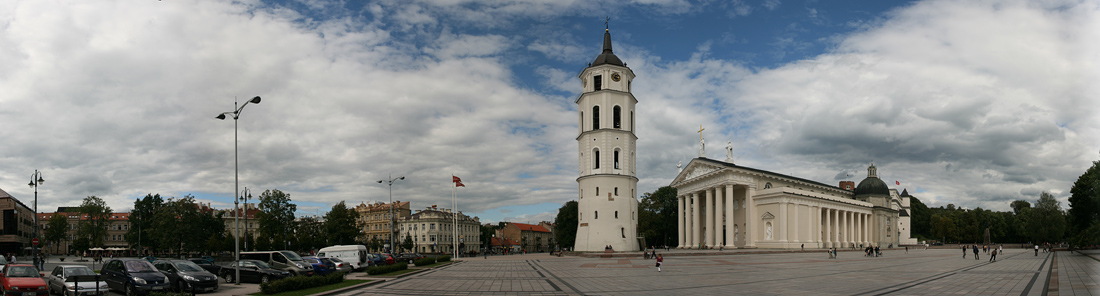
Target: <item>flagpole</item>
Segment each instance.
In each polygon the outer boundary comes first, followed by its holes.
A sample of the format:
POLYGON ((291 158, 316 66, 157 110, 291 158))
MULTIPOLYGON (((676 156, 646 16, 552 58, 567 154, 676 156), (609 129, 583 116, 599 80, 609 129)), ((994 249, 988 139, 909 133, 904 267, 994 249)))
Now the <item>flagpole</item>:
POLYGON ((456 202, 457 187, 457 183, 453 182, 453 183, 452 206, 453 221, 452 230, 453 230, 452 243, 454 251, 454 258, 458 258, 458 253, 457 222, 457 214, 458 214, 456 202))

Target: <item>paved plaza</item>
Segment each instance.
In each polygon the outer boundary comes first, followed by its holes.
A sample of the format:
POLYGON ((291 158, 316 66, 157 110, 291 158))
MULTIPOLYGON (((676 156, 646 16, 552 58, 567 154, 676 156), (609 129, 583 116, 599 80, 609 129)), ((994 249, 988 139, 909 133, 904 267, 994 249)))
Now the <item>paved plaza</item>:
POLYGON ((1076 252, 1038 253, 1023 249, 1006 249, 996 262, 989 262, 987 253, 982 253, 977 261, 970 252, 964 260, 961 249, 913 249, 907 254, 902 250, 886 250, 883 257, 866 257, 859 251, 840 252, 838 259, 829 259, 825 252, 758 253, 742 251, 704 253, 673 250, 667 253, 661 273, 656 270, 654 260, 644 260, 640 257, 605 258, 557 257, 539 254, 466 258, 452 265, 335 294, 343 296, 362 295, 725 295, 738 294, 761 295, 1044 295, 1100 295, 1100 252, 1076 252))

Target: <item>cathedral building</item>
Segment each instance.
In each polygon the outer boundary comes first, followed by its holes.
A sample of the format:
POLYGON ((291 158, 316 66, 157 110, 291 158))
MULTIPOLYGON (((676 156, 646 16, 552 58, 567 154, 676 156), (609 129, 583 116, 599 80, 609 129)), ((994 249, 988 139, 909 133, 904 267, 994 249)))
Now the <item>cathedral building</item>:
POLYGON ((631 94, 631 83, 635 75, 613 52, 610 32, 605 30, 602 53, 578 75, 584 90, 575 102, 578 106, 579 129, 577 139, 579 151, 578 206, 578 224, 574 250, 579 251, 604 251, 608 245, 617 251, 633 251, 640 250, 637 238, 637 214, 638 204, 637 195, 636 158, 635 154, 636 142, 634 111, 638 100, 631 94))
POLYGON ((709 159, 702 155, 692 160, 670 184, 678 191, 678 212, 679 248, 695 249, 702 248, 848 248, 868 245, 884 247, 918 243, 910 237, 910 196, 906 190, 900 194, 877 177, 877 168, 872 163, 867 170, 867 177, 853 188, 851 181, 843 181, 837 186, 791 176, 733 164, 730 151, 725 162, 709 159))

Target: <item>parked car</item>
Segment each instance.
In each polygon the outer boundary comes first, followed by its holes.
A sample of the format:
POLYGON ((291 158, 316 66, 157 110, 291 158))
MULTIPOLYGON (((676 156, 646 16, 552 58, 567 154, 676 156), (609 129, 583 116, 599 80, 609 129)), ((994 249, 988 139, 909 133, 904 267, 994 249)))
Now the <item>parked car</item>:
POLYGON ((55 294, 65 296, 93 296, 104 295, 108 292, 109 288, 105 281, 89 267, 82 265, 57 265, 46 277, 47 289, 50 294, 55 294))
POLYGON ((328 259, 332 260, 334 262, 338 271, 347 273, 351 272, 355 269, 354 268, 350 263, 343 261, 339 258, 333 257, 328 259))
POLYGON ((375 253, 371 253, 373 254, 368 254, 369 264, 369 266, 377 266, 386 265, 385 260, 382 256, 381 254, 375 253))
POLYGON ((394 256, 388 253, 383 253, 381 254, 387 265, 391 264, 395 264, 397 260, 396 259, 394 256))
POLYGON ((170 287, 169 279, 155 268, 150 262, 141 259, 129 258, 121 258, 107 261, 101 270, 101 275, 104 276, 110 290, 120 291, 127 295, 147 294, 151 292, 162 292, 168 290, 170 287))
POLYGON ((220 273, 221 266, 216 264, 211 261, 206 260, 201 258, 190 258, 188 260, 207 271, 211 273, 216 275, 220 273))
POLYGON ((206 292, 215 291, 219 288, 218 283, 218 276, 204 269, 191 261, 175 259, 176 260, 159 260, 154 263, 154 266, 168 277, 173 291, 178 292, 206 292))
POLYGON ((411 261, 424 258, 424 256, 420 254, 416 253, 403 253, 398 256, 398 257, 397 261, 404 262, 410 262, 411 264, 411 261))
POLYGON ((299 255, 291 251, 285 250, 281 251, 268 251, 246 252, 240 252, 240 259, 260 260, 264 262, 272 268, 287 271, 294 275, 311 275, 315 273, 312 266, 304 262, 299 255))
POLYGON ((236 281, 236 274, 239 269, 241 282, 255 282, 264 283, 292 276, 291 272, 272 268, 264 262, 259 260, 240 260, 222 268, 219 276, 224 279, 226 283, 231 283, 236 281))
POLYGON ((313 257, 303 257, 303 261, 311 265, 316 275, 325 275, 330 273, 335 272, 335 269, 331 269, 323 262, 319 258, 313 257))
POLYGON ((337 258, 349 264, 353 270, 358 270, 369 266, 369 260, 366 246, 362 245, 337 245, 320 249, 315 256, 320 257, 337 258))
POLYGON ((27 264, 8 264, 3 267, 2 273, 0 273, 0 283, 2 283, 2 291, 4 295, 16 295, 20 296, 25 295, 29 296, 40 295, 47 295, 48 293, 45 282, 38 271, 33 265, 27 264))

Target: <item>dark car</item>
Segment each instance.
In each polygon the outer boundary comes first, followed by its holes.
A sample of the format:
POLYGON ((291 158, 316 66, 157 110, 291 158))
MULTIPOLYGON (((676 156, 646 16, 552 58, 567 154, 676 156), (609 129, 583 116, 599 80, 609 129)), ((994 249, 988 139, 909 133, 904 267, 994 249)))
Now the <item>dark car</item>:
POLYGON ((180 292, 203 292, 216 291, 218 288, 218 276, 206 270, 190 261, 189 260, 159 260, 154 263, 154 266, 168 277, 172 285, 173 291, 180 292))
POLYGON ((129 258, 124 259, 114 259, 107 262, 101 270, 101 275, 104 276, 110 290, 120 291, 127 295, 147 294, 151 292, 163 292, 170 289, 170 283, 168 278, 154 267, 150 262, 141 259, 129 258))
POLYGON ((190 258, 188 260, 207 271, 216 275, 220 273, 221 266, 216 264, 212 261, 206 259, 200 258, 190 258))
POLYGON ((386 261, 382 255, 383 254, 375 253, 371 253, 373 254, 368 254, 369 261, 369 265, 372 266, 377 266, 386 265, 386 261))
POLYGON ((403 253, 398 256, 397 261, 404 262, 410 262, 411 264, 411 261, 424 258, 425 257, 417 253, 403 253))
POLYGON ((272 268, 262 261, 256 260, 241 260, 223 267, 219 275, 228 283, 235 282, 237 271, 239 270, 241 282, 255 282, 264 283, 292 276, 291 272, 272 268))
POLYGON ((311 265, 316 275, 324 275, 337 271, 333 268, 331 268, 323 262, 323 261, 316 257, 303 257, 302 260, 311 265))

